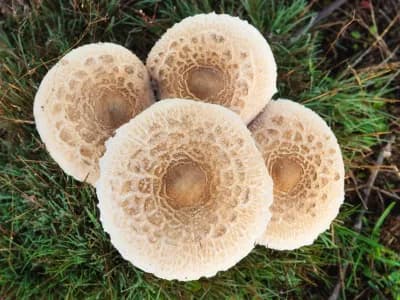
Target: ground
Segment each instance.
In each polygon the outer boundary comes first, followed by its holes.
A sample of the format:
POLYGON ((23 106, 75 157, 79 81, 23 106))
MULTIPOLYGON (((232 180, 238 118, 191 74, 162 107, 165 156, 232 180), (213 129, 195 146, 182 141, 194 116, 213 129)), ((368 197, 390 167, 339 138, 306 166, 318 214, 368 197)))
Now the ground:
POLYGON ((10 1, 0 1, 0 299, 117 298, 139 299, 146 298, 212 299, 223 298, 255 299, 272 298, 295 299, 325 299, 329 297, 347 299, 400 299, 400 216, 400 162, 399 131, 400 103, 399 48, 400 2, 396 0, 375 1, 363 0, 350 1, 334 11, 328 8, 345 1, 302 0, 282 1, 244 0, 240 1, 104 0, 94 2, 82 0, 58 1, 10 1), (48 69, 70 49, 89 42, 106 41, 118 43, 132 50, 143 60, 154 43, 169 26, 187 16, 211 10, 241 16, 259 29, 270 43, 279 67, 279 93, 275 96, 293 99, 313 109, 323 117, 336 133, 343 152, 346 166, 346 199, 339 216, 328 230, 312 245, 293 251, 275 251, 258 247, 235 267, 212 278, 184 283, 160 280, 133 267, 121 258, 101 228, 94 189, 65 175, 47 153, 35 129, 32 113, 32 102, 40 81, 48 69))

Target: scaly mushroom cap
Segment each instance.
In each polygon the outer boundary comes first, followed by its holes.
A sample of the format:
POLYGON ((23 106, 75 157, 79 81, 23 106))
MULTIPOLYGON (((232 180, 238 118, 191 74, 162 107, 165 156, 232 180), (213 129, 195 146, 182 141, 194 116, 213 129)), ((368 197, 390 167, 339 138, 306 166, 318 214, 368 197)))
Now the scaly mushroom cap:
POLYGON ((46 75, 40 85, 34 101, 34 116, 38 132, 47 149, 52 157, 66 173, 81 181, 85 180, 93 185, 98 177, 98 160, 105 151, 104 141, 121 125, 125 123, 154 102, 148 73, 142 62, 126 48, 112 43, 98 43, 83 46, 73 50, 63 57, 46 75))
POLYGON ((271 101, 262 113, 251 123, 249 127, 264 157, 266 165, 274 183, 274 199, 271 209, 272 216, 265 232, 258 242, 270 248, 280 250, 288 250, 311 244, 324 231, 329 228, 331 222, 337 215, 344 198, 344 166, 340 148, 334 135, 323 119, 311 110, 293 101, 281 99, 277 101, 271 101))
POLYGON ((212 14, 201 14, 186 18, 169 29, 153 47, 147 59, 147 67, 158 88, 161 99, 175 97, 199 100, 222 105, 238 113, 245 122, 249 123, 264 107, 276 91, 276 79, 277 75, 275 59, 267 42, 257 29, 241 19, 227 15, 212 14))
POLYGON ((209 277, 232 266, 251 251, 257 239, 264 230, 270 215, 268 208, 272 201, 272 181, 268 174, 261 154, 258 150, 250 133, 238 115, 221 106, 187 100, 174 99, 158 102, 118 129, 116 135, 105 144, 107 149, 100 161, 100 178, 96 185, 100 211, 100 219, 106 232, 110 233, 111 241, 123 257, 139 268, 165 279, 193 280, 203 276, 209 277))

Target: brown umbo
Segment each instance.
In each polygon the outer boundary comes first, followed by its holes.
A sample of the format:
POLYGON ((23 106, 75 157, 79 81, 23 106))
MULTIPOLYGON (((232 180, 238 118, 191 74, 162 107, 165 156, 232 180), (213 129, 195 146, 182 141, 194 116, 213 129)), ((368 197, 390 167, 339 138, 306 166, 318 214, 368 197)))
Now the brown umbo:
POLYGON ((105 143, 107 149, 100 161, 100 178, 96 185, 100 211, 100 218, 104 228, 110 235, 111 241, 123 257, 139 268, 165 279, 193 280, 203 276, 209 277, 232 266, 249 253, 264 230, 270 216, 268 208, 272 201, 272 181, 265 166, 264 161, 250 133, 238 115, 221 106, 188 100, 174 99, 158 102, 118 129, 115 136, 105 143))
POLYGON ((267 42, 257 29, 235 16, 212 14, 201 14, 186 18, 169 29, 153 47, 147 58, 147 66, 156 85, 161 99, 175 97, 199 100, 222 105, 238 113, 246 123, 250 122, 264 107, 276 91, 276 79, 277 75, 275 59, 267 42))
POLYGON ((311 244, 317 238, 319 234, 328 229, 332 221, 338 213, 340 206, 344 200, 344 166, 340 148, 332 131, 321 117, 311 110, 293 101, 281 99, 269 103, 263 112, 251 123, 249 127, 264 157, 266 165, 274 183, 274 199, 271 209, 272 216, 265 232, 258 242, 270 248, 281 250, 288 250, 311 244))
POLYGON ((66 55, 54 66, 48 72, 41 83, 34 101, 34 116, 37 128, 41 138, 50 154, 66 173, 81 181, 85 180, 93 185, 98 177, 98 160, 105 150, 104 143, 106 139, 112 135, 115 129, 129 120, 154 102, 154 98, 151 90, 148 72, 142 62, 126 48, 112 43, 98 43, 83 46, 73 50, 66 55))

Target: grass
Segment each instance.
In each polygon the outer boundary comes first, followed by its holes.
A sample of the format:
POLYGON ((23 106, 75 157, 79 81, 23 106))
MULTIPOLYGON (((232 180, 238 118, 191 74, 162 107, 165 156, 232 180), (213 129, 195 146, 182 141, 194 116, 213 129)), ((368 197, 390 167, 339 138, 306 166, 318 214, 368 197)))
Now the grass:
POLYGON ((184 283, 160 280, 135 268, 120 257, 101 228, 94 189, 86 184, 80 183, 65 175, 47 153, 36 132, 32 114, 33 99, 38 86, 45 73, 61 56, 74 47, 90 42, 109 41, 125 45, 143 60, 154 43, 167 28, 184 17, 202 12, 216 11, 237 15, 249 21, 266 36, 271 45, 279 67, 279 97, 291 98, 303 103, 324 117, 338 136, 345 158, 347 173, 354 172, 361 178, 369 173, 358 172, 374 148, 384 141, 394 119, 386 110, 387 103, 393 102, 396 70, 380 69, 376 71, 353 69, 348 65, 332 72, 324 52, 324 30, 298 30, 306 27, 315 14, 305 0, 283 1, 243 0, 207 1, 105 0, 94 2, 85 0, 31 2, 28 10, 16 9, 15 13, 4 18, 0 22, 0 299, 34 299, 84 298, 93 299, 194 298, 209 299, 234 298, 259 299, 263 298, 304 299, 316 299, 327 298, 339 277, 339 268, 346 261, 352 266, 343 281, 342 297, 350 299, 365 296, 375 299, 390 298, 400 299, 400 256, 380 242, 380 232, 386 217, 396 208, 391 203, 382 214, 367 214, 363 221, 361 236, 352 230, 352 223, 361 206, 350 195, 330 230, 321 235, 314 245, 291 251, 278 252, 258 247, 235 267, 212 278, 184 283))

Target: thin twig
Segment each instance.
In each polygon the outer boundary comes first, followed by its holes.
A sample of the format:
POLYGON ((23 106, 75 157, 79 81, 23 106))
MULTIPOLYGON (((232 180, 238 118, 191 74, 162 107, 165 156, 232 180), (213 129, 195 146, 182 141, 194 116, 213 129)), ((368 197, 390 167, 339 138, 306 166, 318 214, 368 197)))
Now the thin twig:
POLYGON ((398 18, 400 17, 400 11, 393 19, 389 25, 385 28, 381 34, 376 37, 376 39, 372 45, 363 53, 357 58, 355 62, 352 63, 352 67, 354 68, 363 60, 365 56, 369 54, 384 37, 396 23, 398 18))
POLYGON ((383 194, 396 200, 400 201, 400 195, 399 197, 396 193, 392 193, 376 187, 372 187, 372 189, 378 191, 383 194))
MULTIPOLYGON (((392 135, 387 143, 387 144, 381 151, 376 162, 376 166, 381 166, 385 158, 386 158, 390 157, 391 153, 391 147, 394 142, 395 138, 394 134, 393 137, 392 135)), ((367 187, 365 191, 365 200, 368 205, 368 199, 370 195, 373 185, 379 172, 379 167, 377 168, 373 169, 370 176, 368 181, 367 182, 367 187)))
POLYGON ((322 10, 315 16, 312 17, 308 24, 298 31, 294 36, 292 40, 292 43, 296 42, 299 39, 313 27, 317 24, 322 20, 329 16, 337 9, 347 2, 347 0, 336 0, 322 10))
POLYGON ((358 186, 358 185, 357 181, 354 175, 353 171, 350 170, 349 175, 351 176, 349 176, 353 182, 355 188, 354 188, 358 197, 363 205, 364 209, 368 209, 368 208, 363 196, 361 195, 360 188, 362 187, 358 186))
POLYGON ((325 8, 320 12, 319 12, 312 25, 313 26, 322 20, 329 16, 337 9, 347 2, 347 0, 336 0, 325 8))
MULTIPOLYGON (((381 150, 379 154, 375 164, 377 167, 372 170, 364 190, 364 201, 367 208, 362 208, 356 219, 355 223, 353 225, 353 229, 357 234, 357 236, 354 236, 351 244, 354 244, 357 238, 361 231, 362 227, 362 220, 366 213, 368 209, 369 201, 370 194, 380 169, 379 167, 383 164, 384 159, 390 156, 391 152, 392 145, 395 140, 395 136, 390 136, 389 140, 385 146, 381 150)), ((346 276, 347 271, 349 267, 349 262, 345 262, 343 266, 344 267, 340 267, 339 278, 328 300, 338 300, 341 289, 344 285, 344 280, 346 276)))

